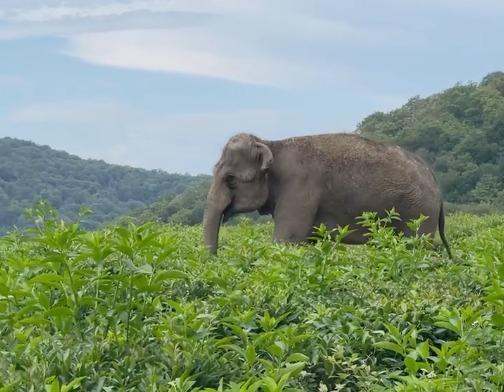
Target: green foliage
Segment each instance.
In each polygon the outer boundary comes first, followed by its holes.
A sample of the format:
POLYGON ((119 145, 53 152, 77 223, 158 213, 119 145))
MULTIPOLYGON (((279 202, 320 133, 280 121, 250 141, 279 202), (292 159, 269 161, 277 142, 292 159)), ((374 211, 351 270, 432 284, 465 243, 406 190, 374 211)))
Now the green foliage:
MULTIPOLYGON (((207 254, 201 242, 201 228, 148 223, 143 225, 113 226, 97 231, 85 231, 78 222, 66 223, 46 204, 40 203, 28 212, 36 225, 27 231, 14 231, 0 239, 0 391, 65 391, 82 390, 105 391, 346 391, 500 391, 504 386, 504 219, 500 214, 477 217, 465 214, 450 215, 447 225, 456 260, 450 262, 442 248, 423 236, 404 238, 388 228, 387 223, 398 218, 393 211, 382 219, 372 214, 362 215, 362 224, 370 229, 370 243, 365 246, 346 246, 340 242, 349 232, 347 227, 330 230, 322 226, 315 230, 316 243, 304 246, 288 246, 271 243, 271 224, 251 225, 244 220, 235 227, 223 227, 220 254, 216 257, 207 254)), ((422 218, 409 223, 412 230, 418 231, 422 218)))
POLYGON ((108 164, 102 161, 81 159, 63 152, 53 150, 46 146, 39 146, 34 143, 3 137, 0 141, 0 232, 14 225, 22 227, 29 223, 23 216, 23 211, 41 198, 45 199, 55 206, 68 221, 76 218, 81 205, 87 205, 93 210, 93 214, 89 215, 83 223, 88 228, 94 228, 132 210, 145 207, 165 194, 173 197, 206 178, 172 174, 154 170, 150 171, 122 166, 108 164))
POLYGON ((471 210, 503 211, 504 205, 504 72, 496 72, 486 76, 480 84, 458 85, 443 92, 423 99, 416 97, 410 99, 406 105, 389 113, 378 112, 367 117, 359 124, 357 132, 372 139, 396 143, 424 157, 432 166, 440 182, 446 199, 450 202, 471 210))

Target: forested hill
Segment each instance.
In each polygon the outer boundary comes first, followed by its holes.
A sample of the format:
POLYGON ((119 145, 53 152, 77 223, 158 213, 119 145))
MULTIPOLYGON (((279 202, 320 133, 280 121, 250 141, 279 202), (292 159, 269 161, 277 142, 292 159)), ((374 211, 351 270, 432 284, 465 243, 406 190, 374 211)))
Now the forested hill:
POLYGON ((142 208, 154 202, 162 196, 182 193, 189 187, 201 181, 203 177, 194 177, 186 175, 170 174, 156 170, 152 171, 110 164, 97 160, 85 160, 61 151, 54 150, 49 147, 11 138, 0 138, 0 231, 15 225, 22 226, 26 223, 23 216, 24 209, 32 206, 38 199, 43 198, 49 201, 51 205, 58 209, 62 216, 71 219, 75 217, 81 206, 90 207, 94 212, 86 218, 86 226, 93 227, 111 220, 130 211, 142 208))
POLYGON ((459 205, 471 205, 473 209, 504 210, 504 72, 496 72, 488 75, 479 83, 459 84, 438 94, 425 98, 413 97, 402 107, 388 113, 375 113, 367 117, 359 124, 357 132, 373 139, 394 142, 420 154, 431 164, 442 187, 445 199, 459 205))

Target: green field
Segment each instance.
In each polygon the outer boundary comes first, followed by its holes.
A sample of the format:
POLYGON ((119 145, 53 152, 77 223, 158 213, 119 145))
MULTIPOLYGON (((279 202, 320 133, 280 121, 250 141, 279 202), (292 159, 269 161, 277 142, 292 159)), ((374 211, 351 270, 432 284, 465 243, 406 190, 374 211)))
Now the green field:
POLYGON ((31 210, 38 229, 8 235, 0 239, 0 391, 377 391, 503 391, 504 380, 504 215, 451 215, 446 223, 455 259, 450 261, 437 240, 433 247, 425 237, 402 239, 383 227, 385 222, 368 217, 365 222, 372 232, 370 243, 364 246, 345 246, 329 239, 329 233, 319 230, 320 241, 310 246, 282 246, 271 243, 271 224, 252 225, 245 221, 237 226, 223 229, 219 256, 207 256, 201 242, 201 228, 150 224, 85 232, 76 224, 62 224, 54 213, 43 208, 31 210))

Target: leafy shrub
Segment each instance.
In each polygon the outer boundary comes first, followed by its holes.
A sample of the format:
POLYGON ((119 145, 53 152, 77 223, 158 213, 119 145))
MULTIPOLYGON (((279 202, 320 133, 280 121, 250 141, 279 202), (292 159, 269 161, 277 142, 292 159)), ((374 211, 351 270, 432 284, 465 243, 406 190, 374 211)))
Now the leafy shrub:
MULTIPOLYGON (((365 246, 346 246, 341 243, 349 228, 330 231, 322 226, 315 231, 316 243, 304 246, 277 245, 271 242, 272 225, 250 225, 246 220, 234 227, 224 227, 219 257, 209 257, 201 243, 201 227, 166 226, 155 223, 110 227, 94 232, 84 231, 78 223, 65 223, 44 203, 29 211, 36 228, 22 232, 14 231, 0 239, 0 391, 53 391, 282 391, 499 391, 504 387, 504 216, 494 215, 479 217, 463 214, 450 215, 447 224, 456 259, 450 261, 441 247, 432 247, 430 239, 420 236, 404 238, 390 231, 386 224, 395 214, 380 219, 370 214, 362 216, 363 224, 370 228, 370 243, 365 246)), ((421 224, 421 219, 410 224, 413 230, 421 224)))

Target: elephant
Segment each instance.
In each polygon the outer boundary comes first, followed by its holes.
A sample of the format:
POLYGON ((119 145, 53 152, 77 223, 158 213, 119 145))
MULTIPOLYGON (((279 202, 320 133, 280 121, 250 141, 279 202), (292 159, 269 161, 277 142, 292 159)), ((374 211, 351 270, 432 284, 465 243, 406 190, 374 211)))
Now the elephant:
POLYGON ((357 224, 356 218, 366 211, 382 213, 393 208, 400 214, 401 219, 393 224, 395 229, 407 235, 413 234, 405 223, 411 219, 416 219, 422 214, 428 217, 420 228, 420 234, 434 235, 437 229, 451 259, 451 252, 444 233, 445 220, 441 192, 432 171, 424 160, 415 154, 395 145, 372 141, 357 134, 339 133, 296 137, 272 141, 263 140, 251 134, 241 133, 230 138, 213 170, 213 180, 208 193, 203 222, 204 241, 209 251, 213 254, 217 253, 219 226, 235 214, 256 211, 262 214, 271 214, 274 222, 274 240, 278 242, 298 243, 307 241, 311 237, 313 228, 323 224, 331 229, 348 224, 353 231, 342 242, 350 244, 364 244, 368 238, 365 228, 357 224))

